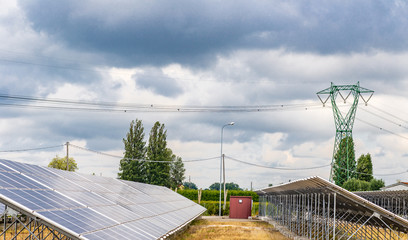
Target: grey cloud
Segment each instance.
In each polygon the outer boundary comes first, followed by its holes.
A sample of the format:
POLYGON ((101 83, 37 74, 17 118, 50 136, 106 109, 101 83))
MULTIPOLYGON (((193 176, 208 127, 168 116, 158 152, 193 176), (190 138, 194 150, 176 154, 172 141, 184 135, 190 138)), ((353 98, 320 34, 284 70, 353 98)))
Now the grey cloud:
POLYGON ((245 49, 285 48, 296 51, 327 53, 366 51, 377 48, 381 48, 395 51, 407 49, 408 44, 407 23, 408 7, 404 2, 396 1, 323 1, 257 1, 256 4, 246 1, 179 1, 175 2, 159 1, 122 1, 118 2, 100 1, 96 5, 91 1, 19 1, 36 31, 43 31, 73 48, 102 53, 111 58, 111 64, 126 66, 145 64, 165 64, 176 62, 193 65, 209 63, 219 54, 226 54, 238 48, 245 49))
POLYGON ((157 94, 168 97, 175 97, 179 95, 183 92, 181 87, 176 81, 171 78, 167 76, 160 70, 149 68, 151 69, 147 69, 142 73, 134 74, 132 77, 141 88, 148 89, 157 94))

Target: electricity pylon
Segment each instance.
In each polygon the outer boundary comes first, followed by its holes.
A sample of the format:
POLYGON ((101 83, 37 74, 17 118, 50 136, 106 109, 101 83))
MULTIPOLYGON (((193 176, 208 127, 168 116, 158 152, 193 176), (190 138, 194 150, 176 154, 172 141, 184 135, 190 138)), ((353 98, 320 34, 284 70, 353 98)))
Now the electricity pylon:
MULTIPOLYGON (((332 158, 330 174, 330 181, 333 182, 334 164, 335 156, 339 148, 341 142, 343 138, 352 139, 352 131, 356 112, 359 99, 361 97, 365 104, 367 105, 367 103, 373 95, 374 91, 364 88, 360 87, 359 82, 355 85, 335 85, 331 82, 331 87, 318 92, 317 91, 317 95, 324 107, 329 98, 331 99, 332 109, 333 111, 336 129, 336 134, 333 153, 332 158), (346 116, 343 116, 337 105, 336 100, 339 95, 345 104, 347 100, 351 95, 354 99, 352 105, 348 111, 346 116), (328 93, 328 96, 324 101, 320 96, 328 93), (364 98, 363 94, 369 95, 368 98, 364 98)), ((344 170, 347 172, 347 179, 351 170, 348 167, 344 170)), ((345 145, 348 147, 348 144, 345 145)), ((345 157, 348 159, 348 156, 345 157)))

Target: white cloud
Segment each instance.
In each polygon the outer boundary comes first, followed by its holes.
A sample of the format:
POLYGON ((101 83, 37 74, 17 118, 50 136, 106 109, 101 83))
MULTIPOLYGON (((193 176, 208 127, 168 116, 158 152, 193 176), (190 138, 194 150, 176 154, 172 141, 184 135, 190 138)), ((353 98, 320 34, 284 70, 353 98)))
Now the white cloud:
MULTIPOLYGON (((13 1, 7 1, 0 11, 0 35, 3 41, 0 57, 10 61, 0 66, 0 93, 92 101, 174 106, 232 106, 283 105, 281 110, 266 112, 242 112, 230 113, 199 112, 191 113, 169 112, 163 113, 135 112, 129 113, 53 111, 28 108, 3 107, 0 121, 1 149, 16 149, 63 144, 68 141, 79 146, 91 148, 117 155, 123 155, 122 142, 131 120, 137 118, 144 121, 146 137, 155 120, 164 123, 168 131, 169 147, 185 160, 215 157, 220 155, 220 132, 222 124, 235 120, 235 126, 224 130, 224 153, 228 156, 259 165, 298 168, 330 164, 335 131, 332 111, 328 106, 323 109, 315 93, 333 84, 354 84, 359 80, 362 87, 373 89, 375 93, 368 106, 359 106, 354 131, 357 158, 362 153, 372 153, 375 173, 394 172, 405 167, 408 111, 404 108, 408 103, 406 95, 408 88, 408 52, 404 49, 391 51, 389 47, 382 47, 388 38, 380 38, 378 42, 358 44, 360 40, 356 38, 346 46, 337 47, 333 39, 318 39, 323 47, 313 41, 318 30, 343 17, 329 15, 338 4, 312 8, 309 13, 301 4, 279 3, 284 19, 274 25, 282 34, 273 29, 244 30, 229 28, 228 22, 236 23, 236 16, 247 3, 233 4, 237 11, 228 16, 228 21, 222 21, 222 14, 229 2, 216 12, 210 26, 221 24, 221 29, 227 26, 232 35, 222 39, 216 39, 220 34, 210 28, 199 28, 202 24, 190 25, 188 29, 183 28, 184 16, 190 16, 190 12, 175 16, 178 25, 166 25, 164 34, 158 27, 138 44, 129 40, 141 35, 130 35, 127 27, 122 25, 134 14, 125 7, 115 9, 108 17, 103 10, 111 3, 89 1, 75 6, 71 16, 84 22, 85 27, 93 26, 94 22, 87 22, 89 16, 103 20, 105 29, 83 28, 86 32, 78 31, 80 26, 70 23, 68 30, 54 22, 48 22, 51 18, 34 19, 29 8, 24 11, 13 1), (169 41, 169 28, 186 35, 181 44, 177 36, 170 40, 181 48, 157 48, 154 44, 169 41), (98 37, 104 36, 109 40, 106 29, 126 33, 117 41, 100 43, 98 37), (155 82, 145 82, 145 88, 138 84, 132 76, 143 74, 157 78, 155 82), (192 45, 188 35, 194 33, 194 26, 200 34, 207 33, 206 38, 193 36, 203 44, 192 45), (176 94, 165 94, 170 83, 182 89, 176 94), (39 26, 43 20, 56 27, 53 31, 39 26), (227 41, 234 34, 242 37, 239 43, 227 41), (303 34, 295 36, 288 26, 293 26, 303 34), (59 39, 55 30, 62 31, 68 39, 59 39), (294 42, 282 44, 289 35, 294 42), (93 34, 92 30, 102 30, 96 36, 82 33, 93 34), (329 23, 323 26, 320 19, 328 19, 329 23), (404 127, 398 126, 386 119, 401 123, 404 127), (312 12, 323 15, 309 18, 312 12), (257 40, 252 46, 248 38, 257 40), (159 94, 153 89, 165 91, 159 94), (329 52, 324 46, 333 48, 329 52), (126 39, 131 45, 123 44, 126 39), (88 37, 84 44, 83 37, 88 37)), ((274 184, 312 175, 328 176, 329 168, 299 171, 284 171, 245 165, 228 159, 227 179, 249 189, 251 180, 254 186, 265 187, 269 182, 274 184)), ((117 159, 73 148, 72 155, 77 159, 81 172, 115 177, 120 163, 117 159)), ((204 189, 219 179, 219 159, 196 163, 186 163, 186 175, 204 189)), ((46 165, 56 154, 65 155, 64 147, 47 151, 2 154, 2 157, 46 165)), ((257 18, 253 15, 259 8, 266 19, 270 13, 261 7, 263 3, 250 9, 246 24, 257 18)), ((139 19, 158 19, 161 24, 172 16, 161 17, 148 12, 139 19)), ((393 42, 401 48, 400 40, 405 38, 405 32, 396 31, 393 42)), ((385 176, 388 184, 403 176, 385 176)), ((406 10, 393 8, 397 17, 406 10)), ((166 7, 154 8, 154 12, 166 12, 166 7)), ((55 4, 54 9, 61 8, 71 4, 55 4)), ((337 30, 331 28, 323 31, 331 33, 337 30)), ((27 2, 25 9, 34 6, 27 2)), ((342 20, 343 29, 349 30, 342 20)), ((341 36, 348 37, 347 31, 341 36)), ((207 15, 197 19, 207 19, 207 15)), ((202 2, 200 6, 209 6, 202 2)))

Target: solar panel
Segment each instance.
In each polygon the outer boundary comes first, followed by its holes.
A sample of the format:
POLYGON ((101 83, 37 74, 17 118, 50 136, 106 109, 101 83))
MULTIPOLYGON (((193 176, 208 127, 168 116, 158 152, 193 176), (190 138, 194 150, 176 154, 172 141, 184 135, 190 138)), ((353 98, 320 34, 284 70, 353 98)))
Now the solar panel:
POLYGON ((192 220, 204 212, 205 208, 164 187, 120 180, 111 178, 81 174, 0 159, 0 201, 10 207, 30 216, 38 218, 50 226, 62 232, 73 239, 155 239, 163 237, 192 220))
MULTIPOLYGON (((382 228, 382 231, 388 234, 408 233, 408 220, 401 217, 361 197, 319 177, 309 177, 311 178, 301 179, 280 185, 257 190, 256 193, 261 196, 260 205, 260 215, 267 217, 274 217, 278 216, 285 220, 280 221, 285 225, 289 225, 292 231, 298 234, 313 234, 316 232, 298 230, 310 223, 309 227, 318 222, 323 226, 318 235, 327 236, 331 234, 327 229, 326 224, 335 230, 340 235, 349 236, 343 233, 351 230, 344 230, 351 226, 355 227, 354 233, 364 236, 372 231, 368 226, 382 228), (298 218, 292 218, 296 213, 298 218), (311 219, 317 219, 314 221, 307 221, 311 219)), ((369 239, 377 239, 376 237, 372 238, 369 239)))

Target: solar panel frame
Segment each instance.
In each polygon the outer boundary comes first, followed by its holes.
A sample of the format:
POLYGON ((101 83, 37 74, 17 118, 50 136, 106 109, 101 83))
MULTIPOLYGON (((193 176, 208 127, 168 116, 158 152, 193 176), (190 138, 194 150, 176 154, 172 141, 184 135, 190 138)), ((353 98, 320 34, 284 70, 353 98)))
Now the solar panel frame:
POLYGON ((0 179, 0 202, 27 215, 37 218, 46 225, 49 225, 73 239, 103 239, 108 235, 110 239, 134 239, 134 236, 138 236, 142 239, 155 239, 169 234, 195 218, 204 212, 204 208, 164 187, 126 181, 104 177, 81 174, 0 159, 0 176, 6 176, 0 179))
MULTIPOLYGON (((371 214, 378 213, 383 221, 382 227, 387 228, 386 224, 390 226, 397 226, 405 232, 408 232, 408 220, 405 219, 361 197, 338 186, 318 176, 315 176, 298 180, 287 183, 254 191, 259 195, 280 195, 303 194, 320 193, 337 194, 336 199, 337 199, 336 208, 345 212, 350 211, 358 213, 369 213, 371 214)), ((369 223, 377 224, 374 217, 369 223)))

